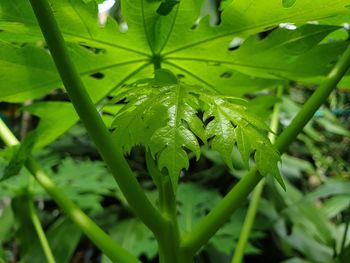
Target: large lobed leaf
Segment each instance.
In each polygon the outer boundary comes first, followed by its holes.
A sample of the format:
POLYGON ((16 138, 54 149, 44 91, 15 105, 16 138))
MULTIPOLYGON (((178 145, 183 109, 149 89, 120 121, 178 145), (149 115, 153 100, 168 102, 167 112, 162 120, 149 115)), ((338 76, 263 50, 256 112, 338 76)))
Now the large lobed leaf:
MULTIPOLYGON (((323 0, 309 0, 299 1, 289 8, 283 8, 281 1, 258 1, 236 0, 224 8, 221 25, 214 27, 210 26, 206 18, 193 30, 193 25, 199 15, 198 0, 181 1, 166 17, 157 13, 159 2, 142 0, 134 1, 128 0, 122 1, 123 15, 128 24, 128 32, 121 33, 116 22, 110 19, 104 28, 97 23, 97 8, 94 2, 86 4, 81 0, 50 0, 59 24, 67 41, 86 45, 104 50, 104 55, 87 54, 75 56, 76 48, 71 51, 75 62, 83 77, 98 72, 103 73, 106 79, 118 74, 119 80, 114 82, 114 86, 98 93, 103 96, 126 80, 130 74, 137 74, 141 61, 150 62, 143 65, 152 71, 152 63, 159 59, 168 68, 186 77, 188 83, 200 83, 205 86, 233 95, 245 94, 240 88, 245 88, 247 81, 261 89, 261 79, 251 79, 240 74, 232 74, 238 71, 255 76, 266 77, 276 76, 283 77, 295 77, 294 67, 283 64, 285 56, 281 56, 282 51, 288 51, 286 43, 295 50, 307 44, 310 49, 335 28, 309 25, 306 29, 294 33, 286 31, 273 36, 274 41, 264 41, 268 46, 266 52, 260 52, 267 45, 249 42, 249 50, 259 49, 258 59, 254 59, 251 52, 247 59, 244 52, 228 52, 228 45, 234 36, 246 37, 265 30, 284 22, 303 22, 318 19, 332 15, 346 13, 345 5, 350 4, 348 0, 329 1, 323 0), (272 57, 273 68, 266 66, 266 57, 272 57), (231 74, 223 74, 229 70, 231 74), (276 44, 279 49, 275 51, 276 44), (275 63, 275 58, 280 59, 275 63)), ((0 75, 1 91, 1 100, 24 100, 42 95, 59 86, 60 82, 48 55, 37 47, 27 47, 9 50, 8 44, 0 43, 0 65, 7 73, 0 75), (40 61, 41 65, 36 64, 40 61)), ((19 43, 41 40, 42 37, 28 2, 19 0, 3 0, 0 7, 0 40, 19 43)), ((303 77, 324 75, 328 68, 305 73, 297 72, 303 77)), ((309 68, 319 63, 311 63, 315 57, 310 55, 306 58, 311 64, 309 68)), ((340 48, 332 45, 327 51, 340 48)))

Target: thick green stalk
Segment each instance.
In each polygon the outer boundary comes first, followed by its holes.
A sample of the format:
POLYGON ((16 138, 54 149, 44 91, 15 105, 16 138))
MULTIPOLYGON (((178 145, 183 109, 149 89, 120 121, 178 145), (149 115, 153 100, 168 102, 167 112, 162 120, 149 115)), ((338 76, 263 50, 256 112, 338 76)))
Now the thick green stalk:
POLYGON ((49 263, 54 263, 56 262, 53 255, 47 239, 44 231, 41 224, 33 203, 31 199, 29 200, 28 201, 29 211, 31 220, 38 237, 40 243, 47 261, 49 263))
MULTIPOLYGON (((194 255, 216 232, 230 217, 262 178, 256 171, 258 170, 254 166, 230 191, 214 208, 211 212, 200 221, 191 233, 189 233, 183 237, 181 246, 183 250, 194 255)), ((349 46, 320 86, 307 101, 292 122, 281 134, 277 139, 275 145, 281 154, 286 151, 287 147, 294 141, 297 135, 301 132, 304 127, 313 116, 319 107, 325 102, 329 95, 350 67, 350 48, 349 46)))
POLYGON ((328 97, 335 88, 341 79, 346 73, 349 68, 350 62, 350 48, 349 46, 336 64, 326 78, 317 89, 313 94, 306 102, 291 123, 278 137, 275 144, 276 148, 282 153, 286 151, 289 145, 295 140, 298 135, 313 116, 320 106, 326 101, 328 97))
POLYGON ((63 83, 72 102, 81 120, 85 126, 89 135, 95 143, 98 149, 111 171, 119 186, 130 206, 140 219, 141 219, 156 235, 164 221, 160 214, 147 198, 124 157, 121 149, 115 142, 111 134, 105 126, 100 116, 90 98, 74 65, 69 55, 63 38, 54 16, 50 5, 47 0, 30 0, 33 9, 54 61, 63 83))
MULTIPOLYGON (((40 185, 66 213, 70 218, 101 251, 114 262, 131 263, 141 263, 136 258, 118 244, 97 225, 77 206, 67 197, 61 189, 57 187, 53 181, 48 177, 38 163, 31 157, 29 157, 25 164, 26 167, 40 185)), ((0 137, 7 146, 12 146, 20 144, 17 139, 0 118, 0 137)))
MULTIPOLYGON (((255 187, 250 203, 241 231, 237 245, 235 249, 233 257, 231 263, 241 263, 244 255, 245 248, 250 236, 251 232, 255 219, 257 210, 265 184, 265 180, 264 177, 256 187, 255 187)), ((279 101, 275 106, 272 115, 270 127, 273 132, 276 133, 278 132, 279 121, 280 107, 281 105, 279 101)), ((279 86, 277 89, 277 94, 276 94, 278 98, 282 99, 283 86, 279 86)), ((275 141, 275 137, 273 133, 269 133, 269 137, 272 143, 275 141)))
POLYGON ((179 250, 180 242, 180 233, 178 225, 177 216, 177 211, 176 198, 172 186, 171 182, 170 177, 161 173, 152 157, 150 152, 146 152, 146 157, 147 169, 158 189, 159 204, 160 210, 162 214, 166 221, 162 228, 161 234, 156 236, 158 242, 159 252, 159 263, 191 263, 191 256, 186 260, 183 254, 182 256, 179 250))
POLYGON ((231 263, 241 263, 243 258, 245 249, 250 236, 251 231, 253 226, 257 210, 264 187, 265 183, 265 179, 263 178, 255 188, 253 193, 247 213, 242 228, 237 245, 235 248, 233 257, 231 263))
POLYGON ((161 183, 159 191, 159 199, 161 212, 166 219, 167 223, 164 228, 161 235, 157 236, 158 243, 159 247, 159 263, 180 263, 179 259, 179 255, 180 235, 177 220, 176 200, 175 197, 169 176, 162 176, 160 182, 161 183))

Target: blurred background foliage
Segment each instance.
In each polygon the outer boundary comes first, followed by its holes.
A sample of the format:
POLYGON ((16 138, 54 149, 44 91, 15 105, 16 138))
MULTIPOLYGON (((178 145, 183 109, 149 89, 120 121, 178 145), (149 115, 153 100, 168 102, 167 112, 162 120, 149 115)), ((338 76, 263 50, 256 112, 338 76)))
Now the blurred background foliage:
MULTIPOLYGON (((350 235, 348 230, 350 217, 350 129, 350 91, 345 80, 319 111, 282 158, 281 171, 288 187, 286 193, 271 180, 267 183, 246 251, 245 262, 324 263, 350 263, 350 235)), ((35 156, 51 177, 66 193, 76 203, 114 238, 145 262, 157 262, 157 244, 151 233, 131 212, 112 178, 82 126, 79 122, 60 138, 42 150, 35 152, 35 156)), ((45 230, 57 262, 110 262, 73 224, 42 189, 34 183, 26 170, 22 169, 19 175, 0 183, 0 262, 46 262, 27 213, 29 199, 33 201, 45 230)), ((177 193, 179 220, 182 231, 189 231, 228 191, 246 171, 236 148, 232 154, 234 170, 227 167, 219 154, 202 146, 203 155, 197 163, 192 156, 190 170, 183 174, 177 193)), ((286 127, 316 86, 291 81, 284 83, 284 94, 281 100, 277 99, 273 88, 246 94, 245 98, 250 100, 250 110, 257 113, 268 122, 274 105, 281 102, 280 130, 286 127)), ((230 262, 238 239, 248 205, 248 199, 225 225, 196 256, 195 262, 202 263, 230 262)), ((29 101, 24 104, 0 103, 1 117, 21 139, 38 123, 38 119, 26 113, 33 101, 29 101)), ((147 174, 143 148, 134 149, 128 157, 129 162, 152 201, 156 202, 156 189, 147 174)), ((328 18, 325 22, 334 25, 343 25, 344 29, 328 36, 324 41, 335 41, 347 38, 349 17, 328 18)), ((202 9, 203 15, 210 15, 212 25, 220 23, 219 0, 207 0, 202 9)), ((4 171, 15 150, 10 148, 0 152, 0 171, 4 171)), ((68 99, 62 91, 56 90, 39 101, 60 101, 68 99)), ((109 11, 120 23, 122 19, 118 3, 109 11)), ((105 106, 102 113, 106 123, 111 121, 110 111, 116 111, 105 106)), ((256 37, 263 38, 276 29, 272 29, 256 37)), ((238 49, 241 43, 236 43, 238 49)))

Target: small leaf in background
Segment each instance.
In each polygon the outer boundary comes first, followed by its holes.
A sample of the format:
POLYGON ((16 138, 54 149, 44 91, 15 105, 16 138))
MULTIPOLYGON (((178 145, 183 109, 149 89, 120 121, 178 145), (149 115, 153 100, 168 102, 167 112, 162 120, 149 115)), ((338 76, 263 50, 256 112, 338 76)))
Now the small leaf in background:
POLYGON ((22 141, 20 145, 16 151, 14 153, 10 161, 8 166, 5 168, 3 176, 0 178, 0 182, 10 178, 18 174, 22 168, 25 162, 31 153, 33 147, 35 143, 36 137, 36 133, 34 132, 36 131, 28 133, 28 134, 22 141))
MULTIPOLYGON (((218 251, 227 255, 231 255, 237 245, 238 240, 240 232, 242 228, 246 213, 246 209, 240 208, 233 214, 228 222, 221 228, 218 231, 209 242, 208 244, 214 247, 218 251)), ((264 238, 264 233, 255 226, 254 226, 250 235, 247 245, 245 249, 245 254, 257 254, 261 251, 256 247, 254 247, 251 241, 258 239, 264 238)), ((261 219, 257 218, 254 225, 261 225, 261 219)))
MULTIPOLYGON (((16 219, 16 226, 17 236, 20 248, 21 262, 25 263, 38 262, 45 262, 46 258, 44 254, 36 232, 32 223, 30 216, 30 210, 29 206, 32 201, 30 196, 27 193, 17 195, 12 201, 12 209, 16 219)), ((81 231, 71 220, 64 217, 59 217, 48 229, 46 232, 47 239, 57 262, 64 263, 70 262, 70 260, 80 240, 81 235, 81 231)))
POLYGON ((3 244, 7 239, 10 235, 14 222, 14 216, 10 205, 5 205, 1 208, 0 213, 0 244, 3 244))
POLYGON ((52 178, 57 185, 64 190, 65 194, 73 200, 81 208, 90 212, 97 212, 102 211, 101 201, 104 196, 110 196, 118 198, 123 198, 119 189, 112 176, 110 176, 109 172, 103 162, 86 160, 82 161, 77 161, 70 158, 63 159, 57 171, 52 176, 52 178))
MULTIPOLYGON (((129 218, 125 220, 119 221, 110 229, 109 228, 109 233, 113 239, 119 241, 122 246, 133 254, 137 257, 144 255, 150 260, 154 258, 157 254, 157 242, 150 230, 146 228, 144 224, 137 219, 129 218)), ((110 262, 106 258, 104 262, 110 262)))
MULTIPOLYGON (((61 216, 55 220, 51 226, 47 229, 46 234, 48 241, 54 257, 57 263, 67 263, 71 262, 73 256, 82 236, 82 232, 70 219, 63 216, 61 216)), ((38 243, 34 243, 29 245, 29 251, 25 254, 25 258, 28 259, 27 263, 36 262, 46 262, 45 256, 42 252, 42 246, 38 243)))
POLYGON ((217 191, 210 190, 200 186, 193 183, 187 183, 185 184, 180 184, 177 191, 177 195, 179 216, 179 224, 182 231, 186 232, 190 232, 198 220, 208 213, 213 206, 222 198, 217 191))

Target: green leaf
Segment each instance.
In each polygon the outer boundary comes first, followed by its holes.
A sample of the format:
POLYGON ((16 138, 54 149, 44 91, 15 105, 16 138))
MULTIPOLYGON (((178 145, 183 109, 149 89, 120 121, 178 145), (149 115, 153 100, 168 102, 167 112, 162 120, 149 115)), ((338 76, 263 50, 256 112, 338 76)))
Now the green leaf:
MULTIPOLYGON (((222 91, 231 89, 231 78, 219 77, 230 69, 235 71, 238 66, 242 64, 235 60, 232 52, 227 51, 227 46, 234 36, 245 37, 265 30, 282 22, 300 23, 346 12, 347 1, 343 0, 333 1, 331 6, 323 9, 325 0, 300 1, 288 9, 283 8, 278 1, 273 2, 266 0, 257 2, 252 0, 238 0, 226 7, 223 12, 221 25, 216 27, 210 27, 205 18, 195 30, 190 29, 199 15, 198 1, 183 1, 176 5, 167 16, 161 16, 156 11, 159 5, 158 1, 139 0, 135 2, 130 0, 122 1, 123 14, 129 28, 126 33, 119 32, 118 26, 115 21, 109 20, 106 26, 102 28, 98 25, 96 17, 97 9, 93 1, 87 4, 79 0, 70 1, 66 0, 52 0, 51 4, 54 10, 61 29, 67 41, 81 44, 103 50, 103 54, 96 55, 92 53, 74 57, 75 62, 82 75, 87 72, 101 72, 107 78, 120 75, 121 82, 114 82, 114 87, 121 85, 128 74, 136 74, 138 67, 137 63, 143 61, 153 63, 157 57, 164 66, 174 71, 178 70, 180 74, 188 78, 187 82, 193 81, 200 82, 209 88, 213 88, 219 83, 222 91), (112 76, 105 73, 108 68, 113 72, 118 68, 119 73, 112 76), (219 74, 207 73, 219 69, 219 74), (119 70, 129 66, 130 71, 119 70)), ((25 52, 19 61, 11 62, 11 73, 1 76, 20 76, 24 85, 12 85, 3 92, 8 93, 7 99, 12 99, 9 91, 18 92, 23 89, 27 90, 22 99, 26 96, 30 97, 37 96, 57 86, 58 78, 54 82, 55 71, 51 72, 52 64, 41 68, 50 71, 44 75, 49 77, 44 81, 40 80, 34 72, 41 76, 43 75, 34 66, 39 59, 33 59, 32 52, 25 52), (27 67, 35 68, 29 71, 27 67)), ((7 40, 11 32, 15 35, 13 41, 21 41, 21 35, 32 36, 31 39, 43 39, 28 2, 17 0, 4 0, 0 12, 0 29, 4 30, 7 40)), ((111 89, 101 92, 102 97, 106 95, 111 89)), ((5 58, 4 68, 9 69, 8 63, 5 58)), ((4 79, 0 79, 0 83, 9 83, 4 79)), ((5 56, 8 52, 1 52, 5 56)))
MULTIPOLYGON (((61 216, 47 229, 46 234, 47 238, 56 262, 65 263, 71 262, 72 257, 79 244, 80 239, 82 235, 81 230, 69 219, 61 216)), ((45 255, 41 252, 42 249, 38 243, 30 244, 30 249, 25 256, 29 262, 45 262, 46 260, 45 255)))
POLYGON ((0 222, 0 241, 2 245, 9 237, 11 232, 11 230, 13 227, 14 220, 14 216, 10 205, 5 205, 1 213, 0 222))
MULTIPOLYGON (((316 206, 315 202, 305 198, 304 194, 298 189, 287 181, 285 182, 289 191, 285 192, 269 183, 270 190, 274 187, 273 196, 275 203, 284 203, 280 208, 276 207, 280 212, 279 218, 272 218, 276 222, 275 226, 276 232, 280 238, 280 242, 287 244, 292 249, 297 251, 311 262, 333 262, 334 249, 338 236, 341 236, 341 232, 340 228, 337 228, 334 222, 330 221, 320 207, 316 206), (289 231, 286 229, 291 223, 293 227, 289 231)), ((269 217, 271 213, 264 214, 269 217)))
MULTIPOLYGON (((80 229, 69 219, 61 217, 47 230, 47 237, 50 245, 52 249, 57 262, 68 263, 73 255, 79 243, 82 233, 80 229), (69 236, 69 239, 66 237, 69 236)), ((40 260, 36 261, 39 262, 40 260)))
POLYGON ((78 121, 78 117, 74 110, 73 106, 69 103, 65 102, 39 102, 23 107, 23 111, 28 112, 40 118, 40 121, 35 131, 37 135, 37 142, 35 143, 34 150, 39 149, 48 144, 52 142, 66 131, 71 127, 78 121), (68 118, 64 116, 70 116, 68 118))
POLYGON ((131 218, 120 221, 111 228, 109 232, 112 238, 120 242, 124 248, 131 252, 131 253, 137 257, 140 257, 143 253, 149 259, 153 259, 157 253, 157 243, 151 231, 144 226, 139 220, 131 218))
POLYGON ((70 157, 62 160, 56 173, 52 174, 53 181, 62 189, 64 189, 65 194, 75 202, 81 208, 90 212, 98 212, 103 210, 101 203, 104 196, 116 197, 120 195, 120 191, 112 177, 107 175, 110 173, 102 162, 85 160, 80 162, 72 160, 70 157))
POLYGON ((21 101, 41 96, 49 92, 54 87, 51 85, 59 83, 59 78, 48 53, 41 49, 31 46, 20 47, 4 43, 0 41, 0 72, 6 72, 6 74, 0 74, 0 79, 2 86, 0 94, 0 101, 11 101, 9 102, 21 101))
POLYGON ((198 220, 200 219, 209 212, 213 206, 221 199, 221 196, 216 192, 212 190, 206 189, 196 184, 192 183, 186 183, 184 184, 180 184, 177 191, 177 196, 179 216, 179 224, 183 232, 190 232, 198 220))
MULTIPOLYGON (((163 67, 171 70, 191 84, 200 84, 211 90, 217 89, 220 93, 237 96, 253 91, 274 87, 280 82, 276 79, 294 76, 305 78, 325 75, 334 63, 334 59, 347 45, 343 43, 332 43, 313 53, 308 52, 305 56, 288 57, 288 61, 299 58, 289 66, 284 54, 287 46, 293 50, 305 50, 304 45, 309 49, 316 45, 321 37, 335 29, 314 26, 316 36, 312 37, 307 30, 298 30, 300 36, 290 40, 292 44, 288 46, 289 37, 293 38, 293 32, 275 34, 284 36, 264 43, 271 47, 254 62, 250 52, 248 57, 227 51, 228 45, 234 36, 247 37, 283 22, 294 22, 300 23, 347 12, 345 0, 333 1, 331 6, 323 8, 326 0, 298 1, 290 8, 284 9, 278 1, 272 2, 268 0, 260 1, 237 0, 225 7, 222 17, 222 22, 219 26, 210 27, 206 17, 195 29, 191 29, 200 14, 200 1, 180 1, 166 17, 158 14, 159 1, 129 0, 122 1, 123 16, 128 25, 128 32, 120 32, 118 24, 111 18, 103 28, 97 22, 97 7, 93 0, 86 4, 80 0, 51 0, 50 2, 65 38, 69 45, 70 53, 87 88, 94 102, 98 103, 107 95, 123 85, 151 75, 154 65, 159 64, 163 67), (266 67, 264 58, 269 52, 283 64, 278 64, 272 69, 266 67), (246 76, 250 74, 260 77, 246 76), (300 68, 307 68, 305 72, 300 68), (243 61, 248 63, 245 67, 243 61)), ((36 43, 43 39, 29 2, 18 0, 2 0, 0 13, 0 71, 7 74, 0 74, 0 101, 22 102, 28 99, 37 98, 62 85, 50 57, 44 45, 14 45, 29 42, 36 43)), ((53 140, 72 126, 64 121, 65 125, 59 126, 57 121, 49 133, 51 137, 40 141, 40 147, 53 140)), ((57 115, 56 119, 65 120, 65 114, 49 110, 41 115, 43 119, 50 119, 52 115, 57 115)), ((250 40, 250 51, 263 45, 250 40)), ((40 136, 45 136, 46 130, 41 129, 40 136)))
POLYGON ((16 222, 16 238, 18 243, 21 257, 21 261, 26 263, 31 261, 29 255, 32 247, 36 246, 40 247, 40 243, 36 232, 31 220, 30 215, 30 208, 29 206, 32 199, 29 193, 21 191, 15 198, 13 198, 11 203, 13 212, 15 216, 16 222))
POLYGON ((166 71, 156 72, 156 79, 141 81, 123 90, 114 100, 118 101, 123 99, 127 99, 127 104, 118 112, 111 126, 115 129, 114 135, 119 145, 128 153, 133 146, 140 144, 144 145, 150 149, 153 156, 157 157, 159 170, 166 168, 171 179, 172 184, 175 191, 178 178, 182 169, 187 169, 189 165, 186 149, 194 152, 198 160, 200 153, 199 143, 196 136, 204 140, 204 130, 203 125, 197 114, 199 107, 198 92, 198 88, 185 85, 179 82, 174 82, 172 78, 167 77, 170 73, 166 71))
POLYGON ((206 125, 207 137, 213 137, 212 142, 212 147, 220 153, 229 167, 232 167, 231 155, 234 143, 236 142, 240 153, 245 164, 249 166, 248 161, 251 154, 255 151, 255 159, 259 172, 264 176, 270 174, 274 176, 282 187, 286 189, 278 169, 277 164, 280 160, 280 156, 278 152, 271 143, 264 133, 264 130, 269 130, 265 123, 247 111, 245 106, 233 103, 228 99, 213 96, 201 95, 201 99, 207 104, 204 117, 207 121, 211 116, 215 118, 206 125))
POLYGON ((17 150, 16 149, 8 165, 5 169, 4 172, 3 176, 0 178, 0 182, 10 178, 18 174, 22 168, 24 166, 25 162, 31 153, 33 147, 36 139, 36 133, 34 132, 30 132, 22 141, 20 145, 17 150))
MULTIPOLYGON (((317 44, 329 34, 340 27, 321 25, 312 25, 308 24, 300 27, 295 30, 291 30, 280 28, 273 31, 269 36, 262 40, 258 40, 254 37, 248 38, 237 51, 232 52, 231 67, 245 74, 268 78, 281 78, 300 79, 309 77, 320 76, 326 74, 320 68, 316 68, 312 65, 316 65, 315 60, 318 58, 310 52, 316 49, 317 44), (306 64, 301 69, 300 65, 301 61, 306 64)), ((329 69, 327 65, 323 64, 328 60, 319 58, 320 62, 325 70, 329 69)), ((333 58, 337 56, 335 54, 333 58)))

